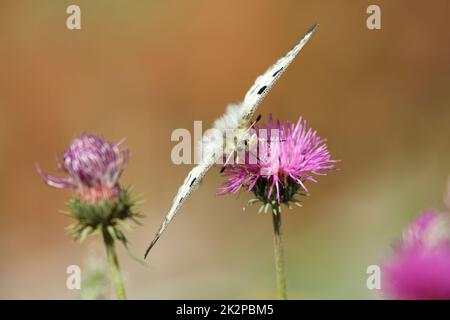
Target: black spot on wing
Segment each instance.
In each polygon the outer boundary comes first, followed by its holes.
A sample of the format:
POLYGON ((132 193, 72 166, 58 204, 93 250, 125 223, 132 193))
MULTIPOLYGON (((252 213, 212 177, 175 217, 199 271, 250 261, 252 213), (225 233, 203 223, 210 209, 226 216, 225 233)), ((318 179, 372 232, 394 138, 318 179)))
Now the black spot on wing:
POLYGON ((319 23, 315 23, 314 25, 310 27, 310 28, 306 33, 306 35, 313 33, 317 28, 319 25, 319 23))
POLYGON ((264 87, 261 87, 257 93, 259 94, 257 95, 260 95, 266 90, 267 86, 262 86, 264 87))
POLYGON ((280 73, 283 69, 283 67, 282 67, 276 71, 272 76, 272 77, 276 77, 276 75, 280 73))
POLYGON ((198 178, 195 178, 191 181, 190 186, 191 188, 192 186, 196 180, 198 178))

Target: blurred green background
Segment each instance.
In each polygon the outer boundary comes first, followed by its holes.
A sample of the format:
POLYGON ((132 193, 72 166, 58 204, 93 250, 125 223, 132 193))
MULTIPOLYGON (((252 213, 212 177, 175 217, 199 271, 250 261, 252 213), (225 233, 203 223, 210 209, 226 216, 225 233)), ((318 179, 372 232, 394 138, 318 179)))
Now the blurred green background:
MULTIPOLYGON (((0 298, 76 299, 80 292, 66 289, 66 266, 74 264, 83 266, 92 245, 102 256, 104 251, 94 238, 90 244, 79 245, 64 234, 63 228, 72 221, 59 212, 72 193, 48 188, 35 172, 35 162, 54 174, 54 154, 62 152, 75 136, 85 131, 97 133, 117 142, 123 136, 133 155, 121 183, 132 184, 144 200, 145 225, 128 234, 132 250, 140 257, 159 226, 190 166, 175 166, 170 159, 170 133, 177 128, 193 128, 193 120, 203 120, 206 128, 224 111, 225 104, 240 101, 256 77, 286 52, 314 22, 321 22, 317 32, 257 111, 266 118, 272 112, 275 118, 294 121, 301 115, 328 140, 333 159, 342 159, 341 171, 320 178, 319 184, 310 185, 311 196, 304 201, 304 207, 283 212, 289 297, 309 300, 315 298, 376 299, 380 295, 366 288, 366 266, 380 262, 412 217, 427 207, 440 208, 450 169, 450 1, 264 1, 260 0, 180 1, 4 1, 0 6, 0 298), (66 7, 72 3, 81 6, 82 30, 66 30, 66 7), (366 29, 366 8, 370 3, 381 6, 382 29, 373 31, 366 29)), ((130 299, 170 298, 276 298, 273 257, 271 216, 257 214, 257 207, 243 209, 250 195, 217 197, 216 190, 222 181, 217 169, 210 172, 202 185, 181 211, 150 256, 150 268, 144 268, 118 249, 130 299)))

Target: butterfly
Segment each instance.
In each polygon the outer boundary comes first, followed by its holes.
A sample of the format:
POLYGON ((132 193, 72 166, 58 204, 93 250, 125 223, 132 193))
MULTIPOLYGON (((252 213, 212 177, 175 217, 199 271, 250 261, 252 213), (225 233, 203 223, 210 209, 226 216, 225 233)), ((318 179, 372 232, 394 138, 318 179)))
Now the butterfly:
POLYGON ((214 121, 213 128, 214 132, 219 134, 209 134, 206 132, 202 139, 202 155, 201 160, 188 174, 178 191, 174 199, 171 207, 157 233, 145 253, 144 257, 146 257, 168 226, 186 200, 199 185, 207 172, 212 166, 225 156, 229 159, 236 150, 245 140, 250 127, 249 123, 256 110, 262 101, 311 37, 314 32, 317 28, 319 24, 315 24, 290 51, 273 65, 263 74, 257 78, 241 103, 229 105, 224 115, 214 121), (234 141, 227 141, 230 135, 234 141), (234 133, 231 135, 225 133, 230 131, 234 133), (236 137, 238 141, 236 144, 236 137))

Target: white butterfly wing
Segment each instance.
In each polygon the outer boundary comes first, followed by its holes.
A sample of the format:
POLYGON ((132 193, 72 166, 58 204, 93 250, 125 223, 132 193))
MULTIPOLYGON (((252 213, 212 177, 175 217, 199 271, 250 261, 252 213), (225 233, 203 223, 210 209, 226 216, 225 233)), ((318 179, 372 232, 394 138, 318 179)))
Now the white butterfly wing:
POLYGON ((199 185, 206 173, 215 162, 215 157, 210 157, 207 161, 203 161, 192 169, 188 174, 185 179, 183 183, 179 189, 173 201, 172 206, 166 216, 165 219, 150 245, 146 251, 145 256, 146 257, 151 249, 156 243, 160 237, 177 213, 184 202, 190 195, 199 185))
MULTIPOLYGON (((297 55, 303 47, 309 40, 318 25, 317 23, 310 29, 297 45, 294 46, 285 56, 280 59, 273 65, 262 75, 258 77, 246 95, 243 102, 240 107, 239 113, 242 117, 242 121, 248 121, 253 115, 255 111, 264 98, 297 55)), ((207 172, 215 162, 216 158, 214 156, 203 161, 192 169, 188 174, 175 197, 171 208, 167 214, 165 219, 150 245, 146 251, 145 258, 177 213, 184 202, 197 187, 207 172)), ((217 150, 218 154, 221 151, 217 150)))
POLYGON ((267 95, 274 85, 292 62, 304 46, 309 40, 314 32, 317 28, 319 24, 315 24, 304 36, 285 56, 281 58, 262 75, 257 78, 245 97, 242 106, 243 110, 242 111, 246 121, 250 120, 257 108, 265 97, 267 95))

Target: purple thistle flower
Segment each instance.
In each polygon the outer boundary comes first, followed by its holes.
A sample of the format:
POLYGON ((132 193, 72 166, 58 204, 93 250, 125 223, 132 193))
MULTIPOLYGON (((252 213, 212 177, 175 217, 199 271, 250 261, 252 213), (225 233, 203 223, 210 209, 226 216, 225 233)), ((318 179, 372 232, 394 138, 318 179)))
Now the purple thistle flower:
POLYGON ((424 300, 429 299, 450 299, 450 220, 447 214, 439 214, 433 211, 427 211, 419 216, 411 225, 405 233, 402 241, 396 249, 395 254, 383 264, 383 290, 386 297, 393 299, 424 300))
POLYGON ((265 203, 271 203, 275 198, 278 204, 291 202, 296 194, 303 190, 307 192, 306 181, 317 182, 313 175, 325 175, 327 171, 336 169, 334 165, 337 161, 331 159, 325 140, 319 137, 317 132, 307 127, 306 122, 300 117, 296 124, 288 122, 274 122, 270 116, 268 123, 255 130, 258 142, 257 150, 246 152, 244 163, 229 164, 223 174, 227 179, 218 194, 235 193, 242 188, 252 191, 265 203), (248 159, 254 157, 257 153, 256 161, 252 164, 248 159))
POLYGON ((42 171, 39 165, 37 165, 37 171, 44 179, 48 185, 56 188, 77 190, 81 198, 84 202, 89 202, 93 203, 99 200, 108 200, 118 196, 120 191, 118 180, 129 159, 129 150, 119 148, 123 141, 113 144, 93 134, 82 134, 80 137, 76 138, 65 152, 61 161, 57 158, 57 166, 59 170, 67 174, 67 177, 54 177, 42 171))

